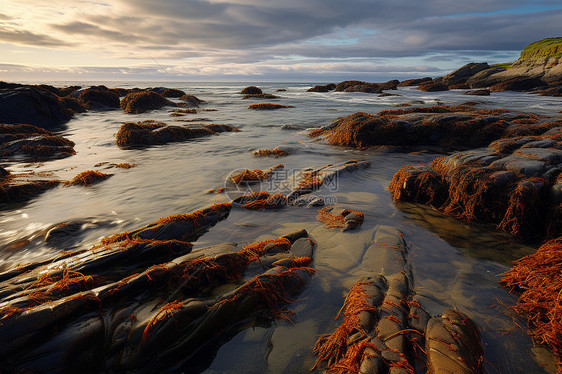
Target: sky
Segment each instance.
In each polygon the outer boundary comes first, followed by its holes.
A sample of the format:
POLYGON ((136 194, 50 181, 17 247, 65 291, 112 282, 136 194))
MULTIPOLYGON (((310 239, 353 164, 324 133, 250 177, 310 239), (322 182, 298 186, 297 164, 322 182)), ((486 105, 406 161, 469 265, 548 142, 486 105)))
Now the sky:
POLYGON ((0 0, 0 81, 94 80, 211 81, 279 81, 336 82, 347 79, 357 79, 375 82, 429 76, 440 76, 470 62, 501 63, 515 61, 524 47, 531 42, 549 37, 562 36, 562 2, 557 0, 112 0, 0 0))

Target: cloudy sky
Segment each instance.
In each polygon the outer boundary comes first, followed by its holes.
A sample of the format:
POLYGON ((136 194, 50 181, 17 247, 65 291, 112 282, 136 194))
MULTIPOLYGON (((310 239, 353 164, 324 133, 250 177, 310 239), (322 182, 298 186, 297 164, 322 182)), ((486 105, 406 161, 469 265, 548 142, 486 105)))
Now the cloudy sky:
POLYGON ((558 0, 170 0, 0 0, 0 80, 153 80, 324 81, 335 81, 352 78, 374 81, 440 75, 466 63, 485 61, 495 63, 514 61, 523 47, 533 41, 561 35, 562 3, 558 0))

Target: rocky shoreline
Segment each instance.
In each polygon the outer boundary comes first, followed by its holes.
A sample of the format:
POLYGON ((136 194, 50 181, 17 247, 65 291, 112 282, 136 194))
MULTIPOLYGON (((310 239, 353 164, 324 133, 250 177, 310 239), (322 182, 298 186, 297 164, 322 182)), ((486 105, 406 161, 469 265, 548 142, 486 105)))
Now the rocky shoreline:
MULTIPOLYGON (((289 308, 315 277, 314 263, 319 246, 306 229, 245 245, 226 243, 194 249, 193 243, 237 210, 255 211, 256 215, 293 209, 315 209, 325 229, 361 236, 366 214, 342 203, 332 207, 318 192, 343 175, 360 174, 372 166, 366 160, 341 161, 303 169, 272 192, 250 192, 246 187, 283 176, 284 164, 227 175, 228 183, 212 192, 229 200, 200 210, 163 217, 143 227, 105 237, 92 247, 62 252, 54 257, 13 267, 0 274, 0 330, 7 341, 0 350, 0 367, 11 372, 38 371, 70 371, 88 366, 93 371, 149 371, 188 368, 202 351, 213 357, 224 343, 248 327, 267 324, 299 312, 289 308)), ((562 220, 562 118, 506 110, 481 108, 474 101, 456 105, 415 106, 403 109, 388 109, 375 114, 361 112, 335 119, 332 123, 307 133, 315 141, 365 151, 410 152, 421 147, 436 147, 445 155, 436 157, 430 165, 409 165, 397 170, 388 188, 393 200, 425 204, 465 223, 488 223, 516 237, 536 243, 547 242, 534 254, 520 260, 503 277, 500 284, 522 295, 516 309, 527 318, 535 341, 546 344, 561 361, 559 310, 562 220), (541 279, 548 268, 548 280, 541 279)), ((402 373, 431 372, 484 373, 481 331, 468 312, 446 309, 432 316, 417 297, 408 244, 400 231, 393 227, 378 224, 367 247, 360 249, 360 275, 348 291, 341 312, 344 321, 331 333, 326 330, 311 350, 316 356, 315 370, 330 373, 402 373)), ((173 107, 172 117, 200 112, 207 103, 181 90, 162 87, 142 89, 63 87, 0 83, 0 205, 28 200, 55 187, 86 188, 114 176, 97 170, 87 170, 66 181, 43 175, 11 173, 9 163, 49 161, 76 155, 74 143, 56 132, 77 113, 122 110, 130 116, 173 107)), ((471 63, 443 77, 379 83, 349 81, 312 87, 309 94, 334 92, 388 95, 399 87, 415 85, 422 91, 487 88, 476 95, 512 90, 560 96, 559 60, 544 58, 531 60, 524 52, 521 59, 507 68, 471 63)), ((156 121, 125 122, 115 135, 115 145, 123 149, 141 151, 148 147, 247 130, 224 124, 171 125, 156 121)), ((56 224, 45 236, 45 241, 64 243, 83 229, 83 221, 56 224)), ((240 91, 240 100, 284 99, 251 85, 240 91)), ((277 148, 255 150, 254 156, 289 157, 296 149, 283 145, 277 148)), ((295 106, 267 102, 249 105, 248 109, 281 109, 295 106)), ((109 164, 104 166, 129 169, 133 164, 109 164)))

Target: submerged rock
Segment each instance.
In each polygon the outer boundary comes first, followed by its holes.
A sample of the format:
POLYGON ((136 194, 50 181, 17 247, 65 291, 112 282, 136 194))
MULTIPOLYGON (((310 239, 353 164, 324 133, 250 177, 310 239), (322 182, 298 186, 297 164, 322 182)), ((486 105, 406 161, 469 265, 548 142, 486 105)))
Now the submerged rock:
POLYGON ((323 223, 329 228, 340 228, 344 231, 352 230, 362 225, 364 220, 364 216, 362 212, 348 209, 336 209, 332 206, 328 206, 318 211, 318 220, 323 223))
POLYGON ((73 142, 61 136, 56 135, 51 132, 35 126, 22 124, 14 125, 0 125, 0 154, 5 158, 13 158, 22 157, 36 161, 67 157, 75 154, 73 142))
POLYGON ((289 105, 285 105, 270 103, 261 103, 257 104, 253 104, 248 107, 248 109, 259 110, 273 110, 287 108, 292 108, 295 106, 289 105))
POLYGON ((0 333, 11 341, 0 348, 0 361, 5 371, 74 371, 77 365, 98 371, 143 371, 158 372, 171 370, 196 357, 215 354, 221 344, 239 332, 243 323, 247 327, 260 323, 292 313, 282 309, 284 305, 293 302, 306 286, 315 271, 310 268, 312 257, 297 257, 292 253, 312 255, 312 251, 301 250, 303 243, 297 241, 307 236, 305 231, 240 247, 229 243, 199 249, 191 253, 192 245, 186 240, 195 240, 209 228, 228 216, 230 204, 221 204, 190 214, 167 217, 145 227, 105 239, 92 249, 75 251, 41 263, 33 263, 0 274, 0 333))
POLYGON ((159 123, 151 121, 145 121, 136 123, 129 122, 123 124, 117 133, 117 145, 121 147, 134 147, 163 144, 188 140, 205 136, 217 134, 223 132, 240 132, 237 128, 228 125, 214 124, 200 125, 196 127, 189 127, 168 125, 164 123, 159 123))
POLYGON ((83 172, 82 172, 77 175, 71 180, 64 182, 64 186, 87 186, 98 183, 102 181, 107 179, 113 175, 107 174, 92 170, 88 170, 83 172))

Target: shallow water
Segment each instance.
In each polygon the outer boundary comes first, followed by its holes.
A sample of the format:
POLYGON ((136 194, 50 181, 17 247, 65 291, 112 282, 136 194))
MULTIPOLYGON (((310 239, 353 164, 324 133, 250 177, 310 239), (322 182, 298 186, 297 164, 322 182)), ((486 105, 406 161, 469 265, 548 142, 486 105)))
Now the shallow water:
POLYGON ((509 262, 536 250, 486 226, 467 226, 426 207, 413 204, 394 205, 386 188, 393 174, 403 165, 429 163, 436 155, 428 152, 412 154, 388 154, 332 147, 306 137, 306 129, 327 124, 335 118, 359 111, 375 113, 399 103, 422 99, 427 104, 477 101, 484 107, 494 107, 554 115, 560 110, 560 99, 519 93, 494 93, 487 97, 464 96, 460 91, 424 93, 411 88, 402 88, 395 92, 402 96, 380 98, 376 95, 356 93, 306 93, 309 84, 257 84, 266 92, 282 96, 274 101, 296 107, 274 111, 252 111, 246 107, 258 100, 242 100, 239 91, 251 83, 126 83, 106 82, 109 87, 143 87, 160 85, 182 89, 206 101, 205 108, 218 110, 171 118, 168 109, 137 115, 128 115, 119 110, 81 114, 69 122, 62 134, 76 143, 76 156, 40 164, 10 163, 7 168, 12 172, 53 172, 53 178, 67 180, 84 170, 95 169, 115 175, 105 181, 90 187, 58 187, 26 203, 4 206, 0 213, 0 271, 16 264, 45 259, 63 249, 45 246, 42 235, 52 225, 69 220, 88 219, 88 230, 76 238, 75 247, 89 247, 101 237, 136 228, 168 215, 188 212, 230 199, 226 194, 207 194, 208 190, 224 186, 228 173, 239 168, 264 169, 283 162, 288 177, 302 168, 356 159, 371 161, 371 167, 339 178, 336 185, 325 187, 318 192, 339 205, 365 212, 365 224, 357 231, 342 233, 326 229, 316 219, 316 209, 290 207, 277 212, 254 212, 234 209, 228 219, 220 223, 195 243, 196 248, 223 242, 243 243, 272 238, 304 227, 319 244, 313 265, 317 272, 308 288, 289 308, 295 312, 290 322, 282 320, 269 327, 256 327, 242 331, 221 347, 206 373, 307 372, 314 362, 311 349, 319 334, 332 332, 338 322, 333 321, 347 291, 357 278, 360 268, 356 253, 368 243, 377 225, 391 225, 402 231, 411 249, 409 257, 414 273, 416 291, 429 313, 438 314, 447 308, 456 308, 472 317, 481 327, 488 371, 504 373, 545 373, 534 358, 537 352, 526 333, 516 326, 505 310, 517 300, 497 285, 498 275, 507 270, 509 262), (123 122, 149 119, 179 124, 192 123, 179 121, 196 119, 202 123, 224 123, 238 127, 241 131, 184 142, 133 150, 122 150, 116 146, 114 135, 123 122), (250 151, 260 148, 273 148, 284 143, 295 148, 295 153, 283 158, 255 158, 250 151), (130 170, 93 166, 101 162, 138 164, 130 170), (292 130, 281 129, 283 125, 295 126, 292 130), (284 87, 287 92, 273 92, 284 87))

